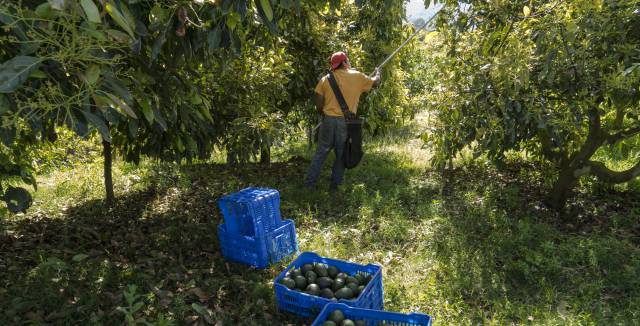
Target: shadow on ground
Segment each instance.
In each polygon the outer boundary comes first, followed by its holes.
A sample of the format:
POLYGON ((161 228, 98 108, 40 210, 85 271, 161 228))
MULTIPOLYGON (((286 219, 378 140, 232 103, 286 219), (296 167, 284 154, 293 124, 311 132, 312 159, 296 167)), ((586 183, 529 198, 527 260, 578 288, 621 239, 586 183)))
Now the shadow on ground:
POLYGON ((428 242, 434 252, 439 268, 435 271, 444 298, 459 298, 465 311, 477 311, 471 319, 474 323, 499 320, 520 324, 535 320, 544 324, 582 324, 596 321, 625 323, 636 319, 640 303, 638 293, 640 286, 637 276, 640 271, 640 204, 637 193, 609 193, 596 196, 581 191, 570 204, 572 215, 569 221, 545 207, 542 183, 531 166, 515 164, 500 172, 484 166, 469 166, 453 171, 447 176, 438 214, 441 218, 428 242))
MULTIPOLYGON (((477 312, 477 322, 487 318, 501 318, 523 323, 526 315, 555 309, 563 301, 568 315, 589 311, 603 320, 629 320, 627 311, 638 311, 640 256, 638 249, 639 204, 634 194, 617 194, 626 204, 621 206, 608 198, 582 206, 582 220, 571 226, 558 222, 557 216, 543 207, 539 185, 531 183, 523 166, 503 174, 479 165, 456 171, 444 188, 440 175, 415 168, 402 157, 381 153, 369 153, 360 168, 347 172, 347 184, 335 195, 322 189, 329 184, 322 181, 319 191, 307 192, 300 186, 309 161, 299 158, 266 166, 251 164, 238 168, 209 164, 160 168, 146 180, 149 189, 120 196, 112 209, 98 201, 84 202, 65 211, 62 218, 34 215, 20 220, 3 222, 0 249, 3 254, 0 261, 0 324, 38 323, 71 324, 96 323, 123 324, 125 314, 115 307, 129 307, 143 301, 143 308, 132 315, 154 321, 163 316, 181 323, 218 321, 225 325, 247 324, 252 325, 303 324, 309 322, 276 312, 272 281, 286 262, 261 271, 226 263, 221 256, 215 228, 222 218, 216 206, 216 199, 225 194, 250 186, 272 187, 281 191, 283 217, 294 219, 300 233, 321 228, 358 229, 358 237, 348 232, 335 238, 347 247, 352 243, 361 251, 394 251, 403 254, 428 249, 438 265, 425 276, 437 279, 441 300, 462 301, 468 310, 477 312), (426 222, 431 222, 428 235, 417 232, 426 222), (138 297, 124 291, 136 284, 138 297)), ((322 175, 323 180, 329 179, 329 160, 322 175)), ((387 299, 400 291, 391 284, 387 299)))

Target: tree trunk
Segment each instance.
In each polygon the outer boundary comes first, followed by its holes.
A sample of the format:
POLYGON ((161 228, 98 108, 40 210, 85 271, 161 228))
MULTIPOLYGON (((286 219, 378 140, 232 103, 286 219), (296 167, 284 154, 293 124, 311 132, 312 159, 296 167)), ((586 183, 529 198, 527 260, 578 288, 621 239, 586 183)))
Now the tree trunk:
POLYGON ((236 166, 238 162, 237 157, 233 151, 229 149, 227 149, 227 165, 231 167, 236 166))
POLYGON ((262 145, 264 146, 261 146, 260 159, 260 163, 265 165, 269 165, 271 162, 271 157, 270 146, 266 145, 262 145))
POLYGON ((559 212, 563 210, 570 195, 573 189, 577 183, 579 178, 574 176, 574 169, 562 169, 559 176, 554 185, 549 197, 548 201, 550 206, 559 212))
POLYGON ((112 173, 112 156, 111 143, 103 140, 103 145, 104 167, 104 179, 106 194, 106 200, 107 204, 111 205, 115 199, 113 186, 112 173))

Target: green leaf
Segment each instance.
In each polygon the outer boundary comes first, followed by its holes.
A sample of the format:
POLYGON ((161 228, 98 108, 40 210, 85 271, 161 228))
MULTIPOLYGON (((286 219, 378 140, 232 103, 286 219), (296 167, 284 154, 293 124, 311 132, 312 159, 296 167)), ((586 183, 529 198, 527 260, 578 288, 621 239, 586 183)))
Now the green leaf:
POLYGON ((121 11, 129 26, 131 26, 134 31, 136 30, 136 20, 132 13, 130 11, 127 5, 122 1, 121 1, 119 6, 121 11))
POLYGON ((144 116, 146 120, 151 124, 154 120, 154 114, 152 109, 151 106, 150 100, 148 98, 144 98, 140 100, 138 100, 144 116))
POLYGON ((137 115, 135 113, 128 104, 124 101, 115 96, 115 95, 108 93, 103 93, 112 101, 112 105, 113 105, 115 109, 122 113, 123 111, 125 115, 126 115, 130 116, 132 118, 137 119, 137 115))
POLYGON ((226 20, 226 24, 229 30, 234 30, 237 25, 240 21, 241 19, 239 14, 235 12, 231 12, 227 17, 226 20))
POLYGON ((47 77, 47 75, 42 71, 38 69, 35 69, 37 70, 33 70, 30 74, 29 77, 34 78, 42 79, 46 79, 47 77))
POLYGON ((181 138, 179 137, 177 137, 175 142, 176 144, 176 146, 179 152, 182 153, 185 151, 185 147, 183 142, 181 138))
POLYGON ((260 0, 260 3, 263 10, 267 19, 270 21, 273 21, 273 13, 270 1, 268 0, 260 0))
POLYGON ((0 116, 9 111, 10 107, 9 101, 8 100, 5 95, 0 93, 0 116))
POLYGON ((14 126, 9 126, 7 127, 0 127, 0 140, 4 145, 8 147, 11 146, 15 138, 17 132, 14 126))
POLYGON ((84 76, 88 85, 95 85, 98 80, 100 76, 100 68, 99 66, 94 64, 94 65, 89 66, 89 67, 85 73, 84 76))
POLYGON ((196 153, 198 148, 197 143, 193 138, 187 136, 186 141, 187 139, 187 150, 192 153, 196 153))
POLYGON ((106 76, 105 78, 106 86, 115 94, 119 97, 123 99, 129 105, 134 105, 134 99, 131 93, 123 81, 119 79, 112 76, 106 76))
POLYGON ((197 313, 200 315, 205 316, 203 315, 208 315, 208 313, 207 308, 197 303, 192 303, 192 309, 197 313))
POLYGON ((130 26, 128 20, 112 1, 106 2, 105 8, 107 12, 115 22, 129 34, 131 38, 135 38, 134 31, 135 27, 130 26))
POLYGON ((8 208, 12 213, 24 212, 31 206, 32 200, 31 194, 27 190, 23 188, 15 187, 8 187, 1 199, 6 202, 8 208))
POLYGON ((103 96, 95 93, 91 95, 94 101, 96 106, 99 108, 104 109, 110 106, 111 102, 106 96, 103 96))
POLYGON ((89 131, 88 124, 87 120, 83 114, 81 114, 83 110, 72 110, 72 114, 68 115, 67 125, 79 136, 84 138, 88 136, 89 131))
POLYGON ((525 17, 526 17, 530 16, 531 12, 531 10, 528 6, 524 6, 523 9, 523 13, 525 17))
POLYGON ((292 0, 280 0, 280 6, 285 9, 289 10, 291 8, 292 4, 292 0))
POLYGON ((222 29, 219 27, 217 27, 213 30, 209 31, 208 36, 208 42, 209 50, 212 51, 218 48, 220 45, 222 33, 222 29))
POLYGON ((138 311, 143 307, 144 303, 145 302, 140 301, 138 302, 136 302, 131 308, 131 313, 134 313, 138 311))
POLYGON ((189 99, 191 104, 196 105, 202 104, 203 102, 203 101, 200 95, 196 93, 193 93, 190 97, 189 99))
POLYGON ((132 40, 131 39, 128 34, 114 29, 110 29, 106 30, 107 34, 117 41, 117 42, 124 43, 128 43, 132 40))
POLYGON ((154 119, 162 129, 163 131, 167 131, 168 130, 168 126, 165 120, 162 116, 160 112, 156 107, 154 110, 154 119))
POLYGON ((80 262, 80 261, 84 260, 90 256, 86 254, 77 254, 72 257, 72 261, 76 262, 80 262))
POLYGON ((623 73, 623 74, 625 77, 631 74, 635 70, 639 68, 640 68, 640 63, 636 63, 626 69, 625 70, 623 73))
POLYGON ((82 113, 90 124, 96 128, 100 134, 103 140, 108 141, 110 144, 112 140, 109 128, 106 124, 105 120, 97 115, 92 113, 87 110, 81 110, 82 113))
POLYGON ((23 84, 28 78, 32 71, 38 69, 41 63, 39 58, 28 56, 18 56, 0 65, 0 93, 11 93, 23 84))
POLYGON ((65 4, 65 0, 48 0, 48 2, 50 5, 52 9, 59 10, 63 11, 65 4))
POLYGON ((35 12, 38 17, 48 19, 48 18, 52 18, 55 16, 52 10, 51 4, 47 2, 45 2, 36 7, 35 12))
POLYGON ((138 135, 139 127, 139 125, 138 120, 131 120, 130 122, 129 120, 128 127, 129 135, 131 138, 132 139, 136 139, 138 135))
POLYGON ((157 58, 161 51, 163 46, 166 41, 166 30, 163 30, 154 42, 152 49, 152 60, 154 60, 157 58))
POLYGON ((86 15, 88 20, 93 23, 101 23, 101 19, 99 11, 93 0, 80 0, 80 3, 86 15))
POLYGON ((206 117, 209 122, 213 122, 213 119, 211 114, 208 108, 204 107, 203 107, 201 111, 202 111, 202 114, 206 117))
MULTIPOLYGON (((105 34, 104 33, 104 32, 93 29, 90 27, 87 28, 82 30, 82 32, 100 41, 104 41, 107 39, 105 34)), ((123 33, 128 41, 129 38, 127 34, 123 33)))

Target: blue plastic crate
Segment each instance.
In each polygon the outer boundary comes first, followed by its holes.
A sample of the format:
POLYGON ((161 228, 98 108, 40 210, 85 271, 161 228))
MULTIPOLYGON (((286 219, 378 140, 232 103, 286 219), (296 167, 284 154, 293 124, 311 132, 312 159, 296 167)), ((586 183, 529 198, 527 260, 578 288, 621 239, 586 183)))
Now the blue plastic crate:
POLYGON ((225 224, 218 225, 218 235, 223 256, 228 260, 252 266, 261 269, 279 261, 288 256, 298 252, 298 247, 294 222, 291 220, 284 220, 281 225, 273 231, 261 236, 246 236, 233 233, 228 231, 225 224))
POLYGON ((300 255, 282 272, 276 277, 274 286, 277 304, 280 310, 292 313, 302 317, 314 317, 328 304, 334 301, 321 297, 307 294, 303 292, 293 291, 278 282, 285 277, 288 271, 302 266, 308 263, 321 263, 335 266, 341 271, 350 275, 361 274, 365 276, 372 275, 372 279, 357 298, 349 300, 341 299, 338 301, 347 305, 355 307, 379 310, 383 310, 384 306, 383 297, 382 270, 380 266, 372 264, 366 265, 361 265, 340 260, 335 259, 325 258, 311 252, 305 252, 300 255))
POLYGON ((407 314, 366 309, 350 307, 344 304, 338 303, 332 303, 325 306, 321 313, 317 317, 311 326, 321 326, 327 319, 331 312, 338 310, 342 311, 346 318, 353 320, 351 321, 361 320, 365 321, 368 326, 388 325, 401 326, 431 326, 432 319, 429 315, 418 313, 411 313, 407 314))
POLYGON ((228 232, 238 234, 250 236, 262 235, 272 231, 281 224, 280 207, 280 198, 279 193, 276 189, 258 188, 247 188, 237 192, 223 197, 218 201, 218 205, 222 212, 226 226, 228 232))

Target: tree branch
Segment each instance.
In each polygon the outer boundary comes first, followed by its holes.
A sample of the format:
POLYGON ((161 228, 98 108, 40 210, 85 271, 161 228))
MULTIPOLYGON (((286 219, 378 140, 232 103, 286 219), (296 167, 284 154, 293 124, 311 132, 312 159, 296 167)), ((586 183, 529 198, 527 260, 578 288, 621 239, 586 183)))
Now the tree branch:
POLYGON ((622 183, 630 181, 634 178, 640 175, 640 161, 637 162, 635 166, 625 171, 621 171, 619 172, 611 170, 606 167, 604 163, 595 161, 589 161, 588 166, 590 169, 590 173, 595 176, 599 179, 604 182, 611 183, 622 183))
POLYGON ((634 136, 640 134, 640 126, 635 127, 627 129, 614 134, 607 135, 605 141, 605 145, 608 144, 614 145, 620 141, 634 136))
MULTIPOLYGON (((580 149, 580 150, 572 155, 570 160, 575 167, 579 167, 584 165, 583 162, 586 162, 597 150, 602 144, 604 140, 600 114, 595 104, 588 110, 589 122, 589 132, 585 142, 580 149)), ((594 102, 598 103, 604 100, 600 97, 594 102)))
POLYGON ((619 106, 617 106, 616 111, 616 115, 613 126, 617 129, 621 129, 623 127, 624 117, 625 111, 619 106))
POLYGON ((553 151, 553 144, 547 130, 543 129, 538 132, 538 136, 540 140, 542 153, 546 158, 552 162, 556 163, 560 161, 562 157, 561 153, 553 151))

